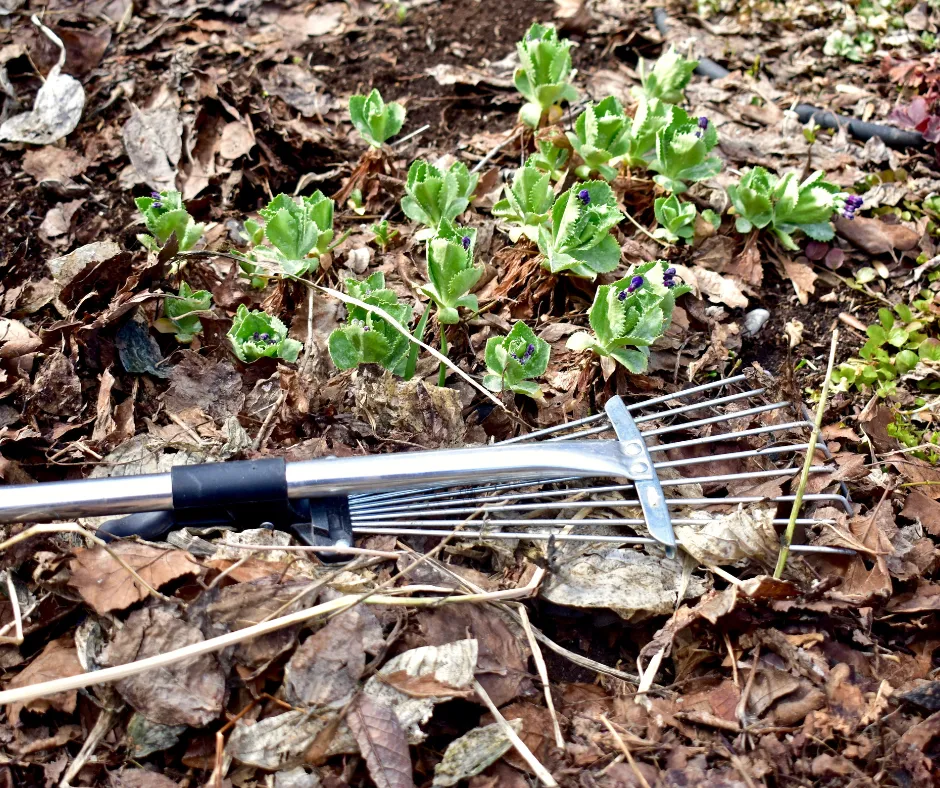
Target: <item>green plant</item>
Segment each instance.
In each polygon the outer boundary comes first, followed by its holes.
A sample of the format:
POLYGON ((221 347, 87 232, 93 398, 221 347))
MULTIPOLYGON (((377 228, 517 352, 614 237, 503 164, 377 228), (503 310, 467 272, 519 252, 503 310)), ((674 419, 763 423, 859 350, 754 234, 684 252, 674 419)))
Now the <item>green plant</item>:
POLYGON ((514 72, 514 85, 527 101, 520 112, 520 119, 527 125, 533 128, 538 127, 543 117, 564 100, 571 102, 577 100, 577 90, 567 81, 571 73, 570 41, 559 38, 554 26, 534 23, 516 46, 521 66, 514 72))
MULTIPOLYGON (((859 357, 850 359, 833 370, 832 380, 837 390, 846 391, 854 387, 860 390, 871 388, 877 396, 884 398, 889 397, 896 393, 898 379, 914 370, 922 363, 929 369, 936 369, 940 359, 940 341, 930 337, 924 332, 928 322, 933 321, 933 315, 917 315, 905 304, 895 305, 894 313, 884 307, 878 311, 879 322, 867 327, 868 339, 859 352, 859 357)), ((940 389, 940 380, 931 374, 916 377, 919 389, 926 391, 940 389)))
POLYGON ((638 65, 638 74, 642 85, 631 90, 637 97, 656 98, 671 104, 681 103, 685 99, 684 90, 690 81, 693 73, 699 61, 686 59, 671 45, 657 60, 652 69, 648 70, 648 64, 641 58, 638 65))
POLYGON ((694 227, 697 211, 694 203, 681 203, 675 194, 668 196, 654 199, 654 214, 660 227, 654 231, 653 236, 674 244, 681 238, 691 243, 694 233, 694 227))
POLYGON ((363 139, 373 148, 379 148, 390 138, 397 134, 401 129, 406 116, 406 109, 400 104, 395 102, 385 103, 377 89, 373 89, 368 96, 354 95, 349 98, 349 111, 352 122, 363 139))
POLYGON ((552 181, 561 182, 567 175, 566 167, 570 154, 569 148, 558 144, 552 139, 537 139, 538 151, 530 156, 529 160, 540 172, 548 173, 552 181))
POLYGON ((649 346, 665 333, 670 324, 676 298, 692 289, 684 284, 678 284, 675 279, 675 269, 667 267, 667 262, 659 260, 642 264, 631 269, 627 276, 612 284, 598 287, 588 316, 593 333, 579 332, 570 336, 565 346, 574 351, 591 350, 601 356, 611 357, 635 374, 646 371, 649 354, 649 346))
POLYGON ((455 228, 450 222, 442 221, 438 230, 438 234, 427 243, 427 266, 429 282, 418 289, 436 304, 438 322, 443 325, 455 324, 459 322, 458 308, 462 307, 474 311, 478 309, 477 297, 468 293, 484 273, 484 266, 473 264, 476 230, 471 228, 455 228))
MULTIPOLYGON (((398 330, 385 320, 360 306, 349 305, 346 325, 333 331, 328 338, 329 352, 334 364, 341 370, 350 369, 364 363, 377 363, 400 377, 403 373, 408 359, 409 340, 398 330)), ((350 278, 344 281, 349 295, 368 305, 382 309, 403 326, 407 327, 412 317, 412 306, 398 303, 397 297, 393 291, 385 288, 384 273, 375 272, 362 282, 350 278)))
POLYGON ((642 96, 638 102, 637 108, 631 121, 626 137, 627 149, 622 158, 622 162, 629 167, 648 167, 655 154, 657 134, 669 125, 673 110, 673 106, 654 98, 648 99, 642 96))
POLYGON ((717 175, 722 167, 719 157, 709 155, 717 143, 718 137, 714 125, 704 117, 693 120, 680 108, 672 107, 669 125, 659 131, 656 136, 656 159, 649 165, 650 169, 658 173, 653 179, 663 188, 677 194, 687 191, 688 182, 697 182, 717 175))
POLYGON ((841 210, 851 219, 861 205, 861 198, 842 193, 839 188, 823 179, 824 173, 818 170, 800 184, 797 174, 791 172, 779 178, 761 167, 755 167, 746 173, 737 185, 729 185, 727 190, 736 214, 736 229, 741 233, 750 232, 753 228, 762 229, 769 226, 787 249, 794 250, 799 248, 792 237, 793 232, 800 231, 815 241, 830 241, 834 236, 834 229, 830 221, 832 213, 841 210))
POLYGON ((893 422, 886 425, 886 432, 909 450, 907 453, 924 461, 933 464, 940 462, 940 432, 930 428, 931 421, 922 422, 927 426, 918 426, 914 423, 920 410, 925 408, 925 401, 919 398, 914 402, 918 409, 910 413, 901 411, 895 413, 893 422))
POLYGON ((202 325, 199 319, 199 313, 210 311, 212 304, 212 296, 210 292, 205 290, 193 291, 187 283, 181 282, 177 296, 168 295, 164 300, 163 309, 165 319, 169 321, 176 335, 176 341, 183 343, 190 343, 196 335, 202 331, 202 325))
POLYGON ((405 186, 405 194, 401 201, 402 210, 408 218, 424 225, 428 229, 417 234, 416 239, 423 240, 432 236, 442 220, 452 221, 467 209, 469 202, 478 182, 478 174, 471 174, 462 162, 456 161, 444 172, 422 160, 417 160, 410 165, 405 186))
POLYGON ((289 362, 296 362, 303 343, 287 337, 287 327, 276 317, 259 310, 250 310, 242 303, 238 309, 231 328, 227 334, 236 356, 244 363, 252 363, 262 358, 279 358, 289 362))
POLYGON ((369 229, 374 235, 374 240, 384 252, 388 247, 394 238, 399 234, 398 230, 390 228, 388 221, 383 219, 380 222, 372 224, 369 229))
POLYGON ((596 105, 589 103, 584 112, 576 119, 573 132, 568 132, 567 137, 573 148, 585 163, 575 169, 575 173, 581 178, 586 179, 596 171, 607 181, 613 180, 617 175, 617 167, 622 157, 630 151, 630 135, 632 124, 631 120, 625 113, 622 105, 615 97, 609 96, 596 105))
POLYGON ((176 235, 178 251, 187 251, 192 249, 201 238, 205 228, 204 224, 195 222, 183 204, 181 193, 172 189, 160 192, 153 192, 150 197, 135 198, 135 203, 143 218, 150 235, 140 233, 137 238, 145 248, 151 251, 158 251, 164 247, 172 236, 176 235))
POLYGON ((363 216, 366 210, 361 189, 356 188, 352 190, 348 197, 346 205, 354 213, 359 216, 363 216))
POLYGON ((508 231, 510 239, 515 243, 522 235, 534 242, 538 242, 539 228, 546 224, 549 218, 555 196, 551 187, 550 174, 539 171, 530 157, 523 166, 515 171, 511 184, 504 187, 505 197, 496 203, 492 210, 493 215, 506 220, 511 224, 508 231))
POLYGON ((550 226, 539 226, 538 247, 544 257, 542 265, 552 273, 566 272, 594 280, 598 274, 612 271, 620 262, 620 246, 610 232, 625 216, 618 210, 611 187, 602 180, 576 184, 557 198, 552 208, 550 226))
MULTIPOLYGON (((287 275, 302 276, 317 269, 320 256, 330 250, 334 235, 333 226, 334 202, 319 191, 310 196, 301 197, 299 202, 285 194, 279 194, 264 208, 259 211, 265 222, 263 227, 252 220, 246 223, 246 231, 251 241, 257 244, 263 239, 270 245, 256 245, 246 260, 250 268, 254 261, 277 264, 287 275)), ((256 270, 247 272, 255 276, 256 270)))
POLYGON ((488 338, 485 350, 485 359, 487 371, 482 384, 492 391, 498 392, 508 389, 515 393, 539 399, 543 397, 541 388, 530 379, 540 377, 546 371, 550 353, 550 346, 546 341, 540 338, 522 321, 517 321, 507 336, 488 338))
POLYGON ((854 62, 861 62, 865 60, 865 56, 875 50, 875 36, 869 31, 862 31, 854 37, 843 30, 833 30, 827 37, 823 50, 824 54, 830 56, 840 56, 854 62))

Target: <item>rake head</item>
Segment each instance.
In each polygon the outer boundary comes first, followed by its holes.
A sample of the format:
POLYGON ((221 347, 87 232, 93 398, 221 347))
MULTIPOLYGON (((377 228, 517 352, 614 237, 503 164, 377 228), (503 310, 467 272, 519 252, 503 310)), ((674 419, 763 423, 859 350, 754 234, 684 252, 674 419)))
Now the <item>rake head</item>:
MULTIPOLYGON (((721 391, 748 382, 742 375, 629 405, 617 396, 608 401, 603 413, 501 442, 501 446, 523 443, 546 445, 594 439, 602 443, 618 440, 628 458, 628 481, 562 476, 536 482, 525 480, 470 486, 433 486, 349 497, 352 532, 357 535, 382 534, 481 539, 557 540, 625 544, 661 544, 670 555, 677 544, 674 526, 700 526, 730 510, 773 510, 772 525, 786 525, 795 496, 781 488, 800 476, 812 424, 787 402, 765 403, 762 387, 731 393, 721 391)), ((815 510, 831 504, 853 512, 844 487, 841 494, 804 494, 797 524, 811 530, 832 521, 814 516, 815 510)), ((852 553, 839 548, 793 545, 793 552, 852 553)), ((832 472, 832 466, 813 464, 810 474, 832 472)), ((828 455, 824 444, 815 446, 828 455)))

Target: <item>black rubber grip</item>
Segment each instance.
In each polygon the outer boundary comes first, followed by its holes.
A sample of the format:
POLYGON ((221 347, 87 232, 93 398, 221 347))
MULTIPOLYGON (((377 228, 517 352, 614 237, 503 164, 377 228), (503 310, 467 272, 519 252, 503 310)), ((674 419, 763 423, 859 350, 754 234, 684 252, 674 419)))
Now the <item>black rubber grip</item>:
POLYGON ((245 504, 273 501, 287 502, 286 464, 283 458, 175 466, 171 472, 173 506, 175 510, 184 509, 220 507, 230 508, 245 504))
POLYGON ((157 512, 147 512, 131 514, 121 518, 113 519, 101 524, 97 529, 97 534, 106 541, 110 541, 114 538, 137 536, 147 540, 156 540, 165 536, 175 525, 174 513, 170 511, 161 511, 157 512))

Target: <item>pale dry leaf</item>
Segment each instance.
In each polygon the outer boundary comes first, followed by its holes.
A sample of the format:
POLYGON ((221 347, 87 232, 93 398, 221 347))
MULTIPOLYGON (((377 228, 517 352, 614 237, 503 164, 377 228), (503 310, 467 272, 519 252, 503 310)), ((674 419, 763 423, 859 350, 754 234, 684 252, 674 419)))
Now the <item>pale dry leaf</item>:
POLYGON ((255 144, 254 135, 246 125, 236 120, 227 124, 222 130, 218 152, 224 159, 233 160, 250 153, 255 144))
MULTIPOLYGON (((147 719, 165 725, 205 726, 217 718, 222 711, 225 692, 225 676, 214 653, 203 655, 147 671, 116 682, 115 687, 124 700, 147 719)), ((174 613, 162 608, 148 608, 134 611, 108 646, 102 659, 103 665, 120 665, 160 655, 204 640, 202 632, 196 627, 179 619, 174 613)))
MULTIPOLYGON (((22 671, 6 684, 5 689, 10 690, 57 679, 78 675, 84 672, 77 655, 74 639, 70 637, 64 637, 49 642, 38 656, 22 671)), ((24 708, 39 713, 53 709, 69 714, 75 711, 77 700, 77 691, 71 690, 30 701, 26 703, 11 703, 6 706, 7 719, 14 725, 18 725, 20 713, 24 708)))
POLYGON ((697 295, 702 295, 706 297, 713 303, 722 303, 733 308, 742 308, 748 306, 748 299, 743 293, 740 286, 736 280, 698 266, 690 267, 675 264, 679 277, 693 288, 697 295))
POLYGON ((804 263, 785 258, 781 259, 787 276, 791 281, 799 301, 804 306, 808 304, 808 297, 815 292, 814 282, 818 278, 810 266, 804 263))
MULTIPOLYGON (((610 608, 625 619, 670 614, 680 600, 681 567, 678 562, 665 561, 661 558, 632 550, 614 549, 603 555, 591 554, 581 556, 566 563, 563 572, 553 573, 542 587, 540 595, 549 601, 558 604, 584 608, 610 608)), ((701 596, 706 590, 704 580, 693 576, 685 595, 686 599, 701 596)))
MULTIPOLYGON (((99 615, 116 610, 122 610, 144 599, 149 593, 104 547, 97 546, 90 549, 78 549, 69 565, 72 573, 69 583, 99 615)), ((197 574, 201 571, 200 566, 190 554, 179 550, 165 550, 148 545, 134 542, 118 542, 111 546, 111 550, 136 571, 143 580, 156 589, 183 576, 197 574)))
POLYGON ((304 756, 317 737, 337 715, 335 710, 317 710, 305 711, 297 710, 264 719, 251 724, 239 720, 226 744, 226 753, 240 763, 271 771, 295 767, 304 762, 304 756))
POLYGON ((377 674, 380 681, 394 688, 399 692, 412 698, 428 698, 471 697, 474 691, 466 688, 458 688, 442 683, 432 676, 425 675, 413 676, 404 671, 396 671, 389 674, 377 674))
POLYGON ((675 534, 685 550, 700 563, 716 566, 728 565, 744 559, 752 559, 766 566, 773 566, 779 547, 779 541, 773 522, 775 509, 751 506, 746 509, 742 506, 728 515, 714 515, 707 512, 695 510, 688 513, 689 517, 701 520, 701 524, 675 526, 675 534))
POLYGON ((133 106, 131 115, 124 127, 122 132, 125 149, 133 167, 139 177, 157 191, 175 189, 177 169, 182 153, 182 134, 183 128, 178 109, 170 103, 165 105, 143 110, 133 106))
POLYGON ((399 719, 390 707, 377 702, 367 695, 361 693, 348 710, 346 721, 358 744, 361 753, 365 759, 371 778, 378 788, 414 788, 408 740, 399 719))
POLYGON ((789 349, 793 349, 803 341, 804 324, 800 321, 795 319, 791 319, 786 323, 783 334, 787 337, 789 349))
MULTIPOLYGON (((481 772, 509 751, 512 746, 504 727, 499 722, 473 729, 449 744, 440 763, 435 768, 432 788, 448 788, 481 772)), ((521 718, 507 721, 517 734, 521 733, 523 725, 521 718)))

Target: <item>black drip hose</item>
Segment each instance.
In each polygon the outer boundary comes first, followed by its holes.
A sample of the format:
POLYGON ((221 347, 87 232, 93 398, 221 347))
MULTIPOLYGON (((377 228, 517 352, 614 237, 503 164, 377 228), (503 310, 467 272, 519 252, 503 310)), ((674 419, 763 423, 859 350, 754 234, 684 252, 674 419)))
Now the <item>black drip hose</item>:
MULTIPOLYGON (((807 104, 801 103, 794 108, 802 124, 811 120, 821 127, 831 129, 846 127, 849 133, 858 140, 865 141, 877 135, 887 146, 898 149, 911 148, 922 149, 928 147, 928 143, 919 132, 903 130, 895 127, 861 121, 807 104)), ((717 62, 705 57, 699 57, 696 73, 711 79, 719 79, 727 76, 731 73, 717 62)), ((668 37, 668 17, 665 9, 657 8, 653 11, 654 23, 664 39, 668 37)))

